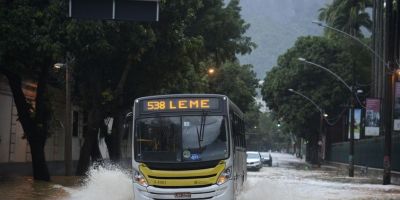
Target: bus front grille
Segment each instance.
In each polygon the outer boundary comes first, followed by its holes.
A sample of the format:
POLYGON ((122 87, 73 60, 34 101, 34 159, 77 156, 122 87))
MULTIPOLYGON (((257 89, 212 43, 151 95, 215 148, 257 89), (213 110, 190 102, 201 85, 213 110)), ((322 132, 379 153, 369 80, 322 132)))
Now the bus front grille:
POLYGON ((188 186, 164 186, 154 185, 154 187, 161 188, 169 189, 180 188, 195 188, 208 187, 212 185, 213 184, 206 184, 208 185, 204 185, 188 186))
POLYGON ((175 177, 169 177, 155 176, 149 175, 149 178, 160 179, 196 179, 209 178, 214 177, 218 174, 209 174, 211 175, 197 176, 193 176, 177 177, 179 176, 175 177))

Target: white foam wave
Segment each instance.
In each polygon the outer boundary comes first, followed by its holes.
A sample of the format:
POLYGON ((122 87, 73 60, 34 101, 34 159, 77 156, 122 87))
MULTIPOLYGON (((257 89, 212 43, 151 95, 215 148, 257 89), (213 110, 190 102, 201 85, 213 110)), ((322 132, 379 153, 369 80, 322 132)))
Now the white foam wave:
POLYGON ((67 200, 125 200, 129 200, 133 199, 133 187, 131 178, 129 173, 115 166, 111 165, 105 166, 100 166, 93 168, 89 171, 88 175, 81 187, 75 188, 64 188, 70 195, 67 200))

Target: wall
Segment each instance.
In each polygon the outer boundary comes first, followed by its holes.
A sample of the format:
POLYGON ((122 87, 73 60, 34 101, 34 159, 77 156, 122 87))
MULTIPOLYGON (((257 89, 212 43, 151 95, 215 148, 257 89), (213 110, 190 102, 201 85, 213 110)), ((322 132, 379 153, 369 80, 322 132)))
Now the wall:
MULTIPOLYGON (((359 165, 377 168, 383 168, 384 137, 375 137, 377 138, 364 139, 359 141, 355 141, 355 148, 354 157, 355 165, 359 165)), ((331 144, 331 150, 328 154, 328 160, 335 162, 348 163, 349 142, 343 142, 331 144)), ((392 170, 396 171, 400 171, 400 135, 394 135, 392 139, 392 170)))
MULTIPOLYGON (((5 78, 0 75, 0 163, 27 163, 31 162, 30 147, 25 138, 24 140, 24 132, 18 120, 17 111, 13 101, 13 96, 5 78)), ((50 123, 50 135, 46 142, 45 151, 46 161, 60 161, 64 160, 64 140, 65 136, 64 132, 65 110, 65 104, 63 91, 57 91, 51 88, 50 91, 55 98, 52 102, 53 114, 54 116, 50 123)), ((78 127, 78 135, 73 138, 72 144, 73 146, 72 151, 73 160, 78 160, 82 141, 81 137, 83 116, 79 114, 78 127)), ((36 95, 36 88, 35 84, 25 82, 23 91, 29 102, 34 102, 36 95)), ((78 107, 73 107, 73 110, 77 110, 80 113, 78 107)))

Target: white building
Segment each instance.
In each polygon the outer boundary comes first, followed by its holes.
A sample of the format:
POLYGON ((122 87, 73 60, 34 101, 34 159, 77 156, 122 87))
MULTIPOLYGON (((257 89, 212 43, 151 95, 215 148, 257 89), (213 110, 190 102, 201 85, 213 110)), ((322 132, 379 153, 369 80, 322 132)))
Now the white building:
MULTIPOLYGON (((6 173, 8 167, 11 169, 17 166, 22 168, 17 170, 23 170, 27 167, 31 167, 31 157, 29 144, 25 138, 24 140, 24 132, 21 125, 18 120, 17 110, 14 102, 12 93, 7 80, 4 76, 0 76, 0 169, 0 173, 6 173)), ((65 135, 63 126, 65 117, 65 97, 61 92, 57 92, 60 93, 60 101, 52 102, 54 108, 54 118, 51 122, 51 134, 46 143, 45 150, 45 155, 48 162, 51 174, 53 175, 52 170, 54 167, 50 166, 58 164, 58 168, 63 167, 64 153, 64 139, 65 135)), ((71 120, 73 136, 72 146, 72 154, 74 162, 78 160, 82 141, 81 137, 83 128, 84 119, 80 112, 74 107, 71 120)), ((34 102, 36 95, 36 84, 27 82, 23 82, 23 91, 29 102, 34 102)), ((58 170, 54 173, 58 173, 64 170, 58 170)))

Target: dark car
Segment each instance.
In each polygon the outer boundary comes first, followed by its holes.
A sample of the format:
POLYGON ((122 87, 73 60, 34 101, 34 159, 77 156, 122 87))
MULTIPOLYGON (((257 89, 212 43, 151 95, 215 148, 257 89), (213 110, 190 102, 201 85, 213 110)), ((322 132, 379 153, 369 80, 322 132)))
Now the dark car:
POLYGON ((272 157, 270 153, 264 152, 262 152, 260 153, 262 162, 264 165, 267 165, 271 167, 272 165, 272 157))

